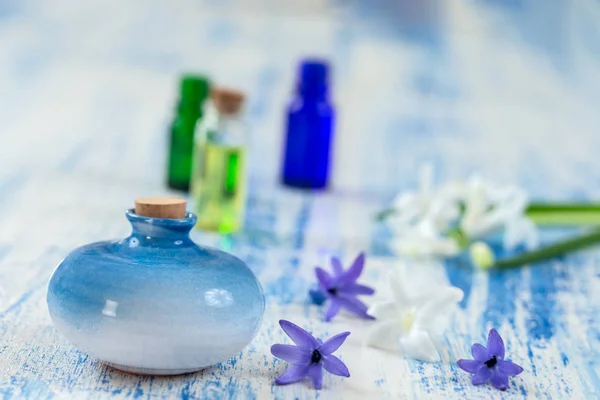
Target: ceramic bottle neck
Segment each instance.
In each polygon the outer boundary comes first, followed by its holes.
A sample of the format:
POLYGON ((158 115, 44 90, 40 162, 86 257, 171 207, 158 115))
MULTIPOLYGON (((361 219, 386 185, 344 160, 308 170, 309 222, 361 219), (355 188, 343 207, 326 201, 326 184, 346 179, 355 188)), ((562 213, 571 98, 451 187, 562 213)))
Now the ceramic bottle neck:
POLYGON ((149 241, 190 241, 189 233, 196 223, 197 218, 193 213, 188 213, 186 218, 180 219, 170 219, 156 218, 137 215, 133 209, 127 211, 126 215, 132 226, 132 232, 131 237, 140 239, 140 244, 149 241))

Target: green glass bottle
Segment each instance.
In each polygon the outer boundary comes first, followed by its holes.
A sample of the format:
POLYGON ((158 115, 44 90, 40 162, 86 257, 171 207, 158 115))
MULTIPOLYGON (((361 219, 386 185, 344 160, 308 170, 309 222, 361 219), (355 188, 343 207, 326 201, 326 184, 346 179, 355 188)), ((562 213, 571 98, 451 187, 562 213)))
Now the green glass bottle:
POLYGON ((187 192, 190 188, 190 184, 192 169, 194 146, 194 133, 196 125, 203 116, 203 106, 210 93, 210 85, 209 81, 206 77, 194 75, 184 75, 181 80, 180 89, 180 97, 176 116, 171 127, 167 180, 168 186, 173 189, 187 192))

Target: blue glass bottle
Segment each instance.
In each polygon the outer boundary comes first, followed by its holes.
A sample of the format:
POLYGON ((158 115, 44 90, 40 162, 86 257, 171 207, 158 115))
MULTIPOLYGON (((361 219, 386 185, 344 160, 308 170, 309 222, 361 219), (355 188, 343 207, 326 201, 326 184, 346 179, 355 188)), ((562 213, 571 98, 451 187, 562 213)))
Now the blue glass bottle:
POLYGON ((295 95, 288 108, 287 125, 287 133, 284 151, 284 157, 281 180, 286 185, 294 187, 320 189, 327 187, 330 169, 331 145, 333 135, 334 115, 334 109, 328 98, 328 83, 329 68, 326 62, 319 60, 306 60, 301 63, 299 71, 299 80, 295 95))
POLYGON ((156 218, 139 215, 133 209, 125 213, 133 228, 131 236, 121 240, 97 242, 77 248, 61 262, 50 279, 47 297, 49 311, 54 324, 77 348, 118 369, 134 373, 168 375, 192 372, 228 359, 240 352, 258 332, 265 305, 264 296, 259 283, 244 261, 222 251, 197 245, 188 237, 197 217, 190 213, 179 219, 156 218))

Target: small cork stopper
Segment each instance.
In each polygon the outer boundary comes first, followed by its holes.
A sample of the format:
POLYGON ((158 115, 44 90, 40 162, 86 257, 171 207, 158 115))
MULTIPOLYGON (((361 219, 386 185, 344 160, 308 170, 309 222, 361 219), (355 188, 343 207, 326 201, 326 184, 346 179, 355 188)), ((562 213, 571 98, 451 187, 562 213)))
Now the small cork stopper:
POLYGON ((135 200, 135 213, 138 215, 156 218, 177 219, 181 219, 186 217, 186 206, 187 204, 185 199, 169 197, 148 197, 135 200))
POLYGON ((238 90, 222 88, 216 88, 211 91, 211 96, 215 106, 218 111, 223 114, 228 115, 236 114, 240 112, 244 102, 245 98, 244 93, 238 90))

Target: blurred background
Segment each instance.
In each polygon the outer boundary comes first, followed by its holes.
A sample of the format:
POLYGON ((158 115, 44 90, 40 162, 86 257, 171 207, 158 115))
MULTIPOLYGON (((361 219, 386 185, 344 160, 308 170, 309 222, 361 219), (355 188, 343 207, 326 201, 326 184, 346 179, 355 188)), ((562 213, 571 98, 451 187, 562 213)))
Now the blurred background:
MULTIPOLYGON (((415 180, 414 169, 424 161, 434 162, 438 178, 463 176, 475 170, 494 180, 524 184, 537 196, 584 197, 595 194, 599 175, 589 166, 597 157, 600 117, 596 110, 600 85, 600 3, 595 0, 451 0, 395 1, 315 0, 298 2, 269 0, 141 1, 74 1, 6 0, 0 6, 0 167, 3 171, 0 192, 5 197, 34 174, 71 175, 98 182, 93 186, 139 184, 150 190, 164 187, 168 131, 177 97, 178 76, 185 72, 201 72, 218 83, 243 89, 248 97, 246 116, 253 136, 251 174, 261 185, 275 185, 280 170, 285 108, 294 85, 298 59, 314 54, 329 59, 333 69, 332 93, 337 109, 333 186, 337 191, 371 193, 383 198, 415 180)), ((49 187, 38 188, 48 196, 49 187)))

